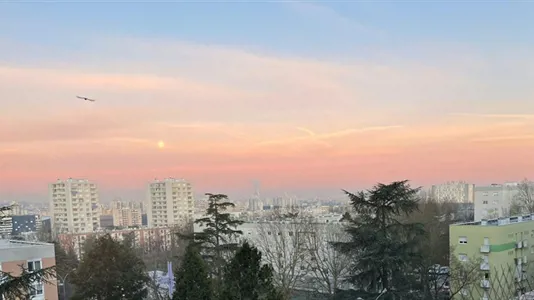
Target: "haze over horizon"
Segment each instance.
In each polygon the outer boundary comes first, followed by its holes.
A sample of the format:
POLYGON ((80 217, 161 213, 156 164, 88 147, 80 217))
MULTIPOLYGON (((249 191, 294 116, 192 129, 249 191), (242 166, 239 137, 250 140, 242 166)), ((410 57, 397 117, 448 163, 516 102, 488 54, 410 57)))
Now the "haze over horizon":
POLYGON ((378 182, 408 179, 415 185, 428 185, 460 179, 480 185, 534 177, 534 101, 533 18, 534 3, 367 2, 349 3, 119 3, 4 3, 0 4, 0 40, 0 200, 46 199, 47 184, 59 178, 85 178, 96 181, 105 196, 141 197, 147 182, 155 178, 173 177, 190 179, 197 193, 212 192, 241 197, 252 194, 252 180, 258 179, 267 194, 340 195, 340 189, 365 189, 378 182), (76 95, 97 99, 94 103, 76 99, 76 95))

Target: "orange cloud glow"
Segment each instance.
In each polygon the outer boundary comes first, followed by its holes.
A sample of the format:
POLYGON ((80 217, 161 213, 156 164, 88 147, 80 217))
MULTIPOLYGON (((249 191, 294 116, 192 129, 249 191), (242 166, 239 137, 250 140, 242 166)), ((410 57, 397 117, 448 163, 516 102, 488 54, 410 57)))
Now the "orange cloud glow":
MULTIPOLYGON (((253 54, 225 47, 209 47, 164 41, 122 40, 122 44, 112 43, 106 46, 140 52, 139 59, 122 65, 105 62, 90 69, 81 62, 59 67, 25 67, 0 64, 0 99, 3 108, 0 112, 0 190, 12 192, 25 188, 28 192, 45 193, 47 182, 66 177, 85 177, 95 180, 105 189, 142 189, 147 181, 155 177, 184 177, 192 180, 199 192, 237 190, 248 186, 251 179, 260 179, 265 188, 278 191, 287 190, 361 188, 377 182, 408 178, 419 184, 426 184, 461 179, 482 183, 521 179, 534 169, 531 151, 534 147, 534 113, 534 104, 523 100, 503 99, 487 104, 484 99, 491 96, 478 88, 482 80, 460 66, 427 67, 421 64, 388 65, 369 63, 344 64, 253 54), (75 94, 97 99, 94 103, 77 100, 75 94), (470 85, 478 92, 467 90, 470 85)), ((531 96, 525 91, 524 100, 531 96)), ((105 48, 100 55, 106 57, 105 48)))

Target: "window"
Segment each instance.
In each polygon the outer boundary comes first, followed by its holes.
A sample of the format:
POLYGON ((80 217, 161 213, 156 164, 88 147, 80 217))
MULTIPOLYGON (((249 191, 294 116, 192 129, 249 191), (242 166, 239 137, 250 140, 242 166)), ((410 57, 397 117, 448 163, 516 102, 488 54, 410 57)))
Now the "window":
MULTIPOLYGON (((44 289, 43 282, 41 281, 36 281, 32 283, 32 290, 29 291, 30 296, 39 296, 44 294, 44 289)), ((42 269, 42 263, 40 259, 38 260, 32 260, 27 262, 27 266, 28 272, 33 272, 42 269)))
POLYGON ((488 201, 483 201, 483 204, 488 204, 488 201))
POLYGON ((467 254, 462 254, 464 253, 458 255, 460 256, 458 257, 461 262, 465 262, 469 260, 468 259, 467 254))
POLYGON ((467 244, 467 237, 463 236, 459 237, 459 244, 467 244))

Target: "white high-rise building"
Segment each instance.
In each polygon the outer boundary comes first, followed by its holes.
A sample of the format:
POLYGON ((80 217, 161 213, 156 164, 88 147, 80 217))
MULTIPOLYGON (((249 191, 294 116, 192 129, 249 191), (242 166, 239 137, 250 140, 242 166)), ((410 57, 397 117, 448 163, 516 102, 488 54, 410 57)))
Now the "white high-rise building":
POLYGON ((58 180, 54 183, 49 184, 49 193, 51 221, 52 229, 54 233, 76 233, 96 231, 100 226, 100 218, 98 190, 96 184, 84 179, 74 179, 70 178, 66 180, 58 180))
POLYGON ((183 225, 185 222, 193 220, 194 212, 194 201, 192 185, 184 179, 179 179, 169 178, 162 180, 155 180, 149 184, 147 192, 147 221, 149 227, 166 227, 183 225))

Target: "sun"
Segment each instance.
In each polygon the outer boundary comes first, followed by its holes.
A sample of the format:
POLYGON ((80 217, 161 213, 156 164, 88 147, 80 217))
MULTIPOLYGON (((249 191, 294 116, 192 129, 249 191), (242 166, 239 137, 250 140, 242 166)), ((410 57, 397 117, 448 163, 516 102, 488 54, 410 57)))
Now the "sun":
POLYGON ((163 149, 165 147, 165 143, 163 141, 159 141, 157 145, 159 147, 157 148, 163 149))

